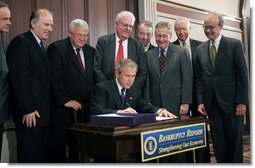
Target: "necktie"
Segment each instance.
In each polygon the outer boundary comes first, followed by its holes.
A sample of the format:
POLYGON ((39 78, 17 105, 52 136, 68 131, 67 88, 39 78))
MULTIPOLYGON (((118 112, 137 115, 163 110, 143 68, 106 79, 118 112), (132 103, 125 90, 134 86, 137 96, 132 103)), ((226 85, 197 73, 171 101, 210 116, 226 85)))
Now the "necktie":
POLYGON ((125 89, 123 87, 121 90, 121 96, 120 94, 121 98, 121 109, 124 109, 124 105, 125 95, 125 89))
POLYGON ((80 49, 78 48, 76 48, 77 53, 76 57, 78 62, 80 66, 81 71, 84 73, 85 71, 85 69, 81 59, 80 53, 80 49))
POLYGON ((46 53, 46 51, 42 41, 41 40, 40 45, 41 49, 43 53, 46 53))
POLYGON ((187 45, 185 41, 182 43, 184 47, 187 47, 187 45))
POLYGON ((164 54, 165 50, 163 49, 161 49, 160 54, 159 65, 160 63, 160 73, 162 77, 163 67, 164 69, 164 64, 166 60, 166 58, 164 54))
POLYGON ((2 42, 0 42, 0 72, 5 72, 7 74, 8 71, 9 73, 8 65, 7 67, 6 55, 4 51, 2 42))
POLYGON ((116 59, 116 66, 119 62, 120 61, 123 59, 124 59, 124 55, 123 50, 122 40, 119 41, 119 46, 116 59))
POLYGON ((211 60, 214 68, 216 56, 216 50, 215 43, 213 40, 211 47, 211 60))

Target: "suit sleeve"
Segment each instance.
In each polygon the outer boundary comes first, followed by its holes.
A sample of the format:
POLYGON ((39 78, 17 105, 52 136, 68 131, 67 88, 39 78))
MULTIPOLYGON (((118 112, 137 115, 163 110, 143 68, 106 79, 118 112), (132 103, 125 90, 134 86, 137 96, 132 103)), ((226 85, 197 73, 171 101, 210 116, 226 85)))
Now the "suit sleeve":
POLYGON ((136 88, 139 90, 141 90, 143 87, 144 86, 147 75, 146 62, 146 52, 145 54, 144 49, 142 45, 140 44, 139 44, 137 56, 138 56, 138 63, 137 61, 138 66, 138 70, 135 81, 134 86, 136 88))
POLYGON ((102 67, 104 51, 104 46, 105 41, 101 38, 99 38, 96 46, 96 50, 94 60, 94 65, 95 79, 96 83, 97 83, 107 80, 107 79, 103 72, 102 67))
POLYGON ((9 46, 7 51, 7 55, 9 70, 10 81, 13 92, 14 95, 17 100, 18 105, 20 108, 20 113, 23 115, 30 113, 34 111, 38 110, 38 106, 37 102, 36 93, 35 95, 36 89, 32 82, 34 80, 32 76, 32 66, 31 58, 32 56, 37 57, 36 53, 32 53, 30 49, 32 47, 29 42, 21 38, 17 38, 13 40, 9 46))
POLYGON ((236 92, 235 103, 238 104, 248 104, 248 72, 245 60, 245 55, 243 45, 240 41, 237 41, 234 46, 234 59, 236 78, 236 92))
POLYGON ((192 64, 189 57, 190 57, 190 55, 187 49, 185 49, 182 56, 181 57, 181 72, 182 70, 181 76, 182 80, 181 84, 182 90, 182 98, 181 103, 188 104, 192 104, 192 100, 193 80, 192 64))
POLYGON ((47 52, 49 59, 51 76, 52 84, 51 83, 55 102, 58 107, 62 106, 71 99, 70 98, 64 87, 63 74, 64 64, 64 60, 63 58, 67 51, 66 50, 64 47, 58 46, 58 47, 54 44, 53 44, 49 46, 47 52))
POLYGON ((106 114, 111 113, 117 113, 117 110, 113 109, 111 109, 107 108, 107 103, 108 95, 109 93, 97 85, 96 85, 91 94, 90 101, 90 115, 106 114))

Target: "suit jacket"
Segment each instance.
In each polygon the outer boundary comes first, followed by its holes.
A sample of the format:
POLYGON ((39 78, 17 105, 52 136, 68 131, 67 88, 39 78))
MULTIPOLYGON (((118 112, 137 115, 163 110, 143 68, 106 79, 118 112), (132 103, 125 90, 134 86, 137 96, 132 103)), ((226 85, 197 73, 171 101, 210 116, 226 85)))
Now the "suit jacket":
POLYGON ((9 85, 8 76, 8 70, 9 72, 7 65, 6 56, 3 49, 3 45, 1 41, 0 42, 0 124, 2 124, 8 120, 9 116, 9 85))
POLYGON ((64 107, 65 103, 71 100, 75 100, 79 102, 85 106, 85 111, 89 103, 89 95, 92 90, 94 86, 94 79, 93 66, 95 49, 89 45, 85 44, 82 48, 84 54, 85 64, 85 73, 81 70, 76 57, 76 53, 68 37, 67 39, 60 40, 53 43, 49 46, 47 52, 49 57, 51 74, 52 78, 52 86, 54 105, 54 109, 52 112, 52 121, 63 122, 73 122, 73 109, 68 108, 64 107))
POLYGON ((210 45, 210 41, 207 41, 201 44, 197 49, 197 63, 196 67, 197 73, 196 82, 198 101, 199 104, 204 103, 207 111, 210 112, 210 106, 212 102, 213 92, 214 92, 217 100, 221 109, 225 112, 233 113, 235 110, 236 104, 248 104, 248 77, 247 66, 246 66, 244 49, 242 43, 238 40, 222 36, 216 57, 214 70, 210 57, 210 53, 209 51, 210 45))
MULTIPOLYGON (((197 40, 191 39, 190 38, 190 42, 191 52, 192 60, 193 76, 193 91, 192 102, 192 106, 189 108, 191 109, 193 114, 191 115, 198 115, 197 110, 197 105, 198 105, 197 103, 196 90, 194 77, 195 75, 195 71, 194 69, 196 68, 195 64, 196 54, 197 50, 196 49, 202 42, 197 40)), ((178 38, 177 40, 173 42, 173 44, 178 45, 180 45, 178 38)))
POLYGON ((150 43, 148 50, 148 51, 156 47, 150 43))
MULTIPOLYGON (((90 110, 91 114, 102 114, 115 113, 119 110, 121 109, 121 99, 115 79, 111 80, 110 80, 102 82, 96 85, 91 95, 91 103, 90 110)), ((130 106, 138 112, 140 113, 157 112, 158 109, 159 111, 159 108, 151 105, 143 100, 139 91, 135 88, 131 87, 131 88, 126 90, 125 103, 124 109, 130 106)))
MULTIPOLYGON (((109 80, 114 78, 115 60, 115 47, 116 49, 115 43, 116 39, 115 36, 115 32, 114 34, 106 35, 99 38, 97 42, 96 48, 96 52, 94 62, 95 79, 97 83, 105 80, 109 80)), ((143 85, 146 78, 146 70, 144 50, 142 43, 135 39, 130 37, 129 39, 128 37, 128 58, 133 60, 133 61, 137 63, 138 67, 138 71, 134 85, 134 87, 141 89, 143 85)))
POLYGON ((162 76, 160 75, 159 60, 159 48, 157 47, 151 50, 147 51, 147 67, 148 79, 146 83, 147 87, 146 92, 148 92, 149 98, 150 103, 156 106, 165 108, 169 111, 176 115, 179 115, 179 111, 180 105, 184 103, 187 104, 192 104, 192 71, 191 64, 189 58, 189 51, 182 47, 176 45, 170 44, 167 51, 166 56, 166 60, 163 71, 162 76))
POLYGON ((46 52, 42 50, 40 46, 37 42, 31 31, 22 34, 15 37, 11 42, 8 47, 7 54, 7 60, 9 69, 10 83, 12 95, 13 115, 13 119, 17 124, 22 122, 23 115, 33 112, 37 110, 40 114, 40 118, 37 118, 37 126, 48 126, 50 122, 50 75, 48 61, 47 57, 46 52))

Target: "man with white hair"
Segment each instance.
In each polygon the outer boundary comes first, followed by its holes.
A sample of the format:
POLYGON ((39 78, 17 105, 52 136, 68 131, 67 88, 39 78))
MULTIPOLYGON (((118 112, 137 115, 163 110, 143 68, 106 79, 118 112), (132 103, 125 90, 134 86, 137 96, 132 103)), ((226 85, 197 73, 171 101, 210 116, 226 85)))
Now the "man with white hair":
POLYGON ((87 42, 89 35, 89 26, 84 20, 76 19, 70 22, 68 38, 54 42, 48 48, 48 53, 50 65, 52 83, 53 99, 52 124, 52 135, 54 148, 53 161, 58 163, 67 161, 67 159, 71 162, 78 162, 78 151, 77 153, 74 137, 69 134, 68 129, 70 127, 74 124, 75 120, 73 115, 75 110, 78 115, 77 116, 79 121, 83 121, 87 120, 86 113, 89 102, 89 95, 94 85, 93 64, 93 58, 95 49, 87 44, 87 42), (66 146, 68 149, 68 154, 69 158, 66 158, 66 146))
POLYGON ((143 44, 138 40, 131 37, 131 33, 132 33, 135 21, 135 17, 132 12, 126 11, 122 11, 116 16, 115 23, 115 33, 108 35, 103 36, 98 39, 96 47, 96 52, 94 61, 95 79, 97 83, 107 80, 114 79, 116 76, 115 71, 115 67, 119 61, 125 58, 131 59, 138 64, 139 69, 138 70, 137 76, 135 81, 134 86, 140 90, 143 86, 144 82, 146 78, 146 62, 144 52, 143 44))

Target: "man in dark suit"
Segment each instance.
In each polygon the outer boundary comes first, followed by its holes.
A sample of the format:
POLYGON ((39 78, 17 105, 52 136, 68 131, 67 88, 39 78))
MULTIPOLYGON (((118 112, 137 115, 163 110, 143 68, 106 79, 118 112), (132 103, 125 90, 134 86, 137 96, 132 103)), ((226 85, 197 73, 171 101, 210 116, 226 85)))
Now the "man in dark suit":
MULTIPOLYGON (((8 120, 9 116, 9 85, 8 78, 7 76, 9 71, 8 68, 6 60, 6 56, 4 50, 2 41, 0 41, 0 159, 1 157, 2 146, 3 132, 3 127, 4 123, 8 120)), ((11 23, 10 19, 11 17, 11 13, 9 9, 8 5, 1 1, 0 2, 0 33, 2 34, 9 31, 11 23)))
MULTIPOLYGON (((153 106, 149 103, 145 102, 141 97, 140 92, 136 88, 132 87, 135 79, 138 68, 136 63, 130 59, 124 59, 118 63, 116 67, 116 79, 108 80, 97 84, 93 91, 91 95, 91 103, 90 110, 91 114, 97 114, 120 113, 134 113, 134 114, 139 112, 144 113, 154 112, 160 116, 165 117, 176 118, 176 116, 172 114, 163 108, 153 106)), ((107 156, 102 156, 95 151, 95 156, 96 162, 108 162, 107 156)))
POLYGON ((144 50, 145 52, 151 49, 155 48, 155 46, 151 44, 151 39, 153 35, 153 29, 152 22, 148 21, 149 20, 145 20, 143 21, 142 21, 138 24, 136 34, 137 39, 141 41, 143 44, 144 50))
MULTIPOLYGON (((185 47, 189 50, 190 54, 190 60, 192 64, 193 72, 193 78, 195 75, 195 70, 193 69, 197 68, 194 66, 195 62, 196 49, 202 42, 190 38, 191 27, 190 22, 187 18, 177 18, 175 22, 174 27, 176 35, 178 39, 177 40, 173 42, 173 44, 178 45, 185 47)), ((192 103, 189 108, 189 112, 191 116, 198 116, 201 114, 197 112, 197 107, 198 107, 196 95, 195 82, 194 77, 193 80, 193 90, 192 103)), ((206 162, 209 163, 210 161, 209 144, 203 152, 201 154, 199 150, 195 150, 195 156, 197 163, 202 156, 206 162)), ((186 162, 190 163, 194 163, 193 151, 190 151, 186 152, 186 162)), ((207 143, 209 143, 209 139, 207 137, 207 143)))
POLYGON ((47 162, 49 142, 50 109, 50 75, 47 55, 41 42, 49 38, 49 36, 53 29, 53 20, 52 13, 45 9, 37 9, 32 14, 30 18, 29 31, 15 37, 8 46, 7 55, 7 60, 9 68, 10 83, 12 95, 13 115, 13 119, 16 125, 17 149, 17 158, 18 162, 30 162, 28 163, 36 162, 38 163, 47 162))
POLYGON ((135 19, 134 15, 128 11, 122 11, 116 16, 115 23, 115 33, 108 35, 103 36, 98 39, 96 47, 96 52, 94 62, 95 79, 97 83, 105 80, 114 79, 115 75, 115 71, 114 69, 117 62, 117 57, 119 49, 123 47, 122 51, 123 55, 123 58, 127 58, 131 59, 137 63, 139 67, 138 72, 134 86, 140 90, 144 84, 146 77, 146 72, 145 61, 144 50, 143 46, 141 42, 131 37, 132 30, 134 25, 135 19), (118 47, 121 45, 122 43, 122 47, 118 47))
MULTIPOLYGON (((188 114, 189 110, 189 106, 192 102, 192 69, 190 61, 190 55, 188 49, 183 47, 171 44, 170 41, 172 34, 172 30, 171 25, 167 22, 160 22, 156 25, 155 32, 155 36, 158 47, 151 50, 147 51, 146 55, 147 63, 147 70, 148 76, 146 84, 147 86, 146 92, 148 92, 149 98, 149 102, 153 105, 160 107, 165 108, 169 111, 175 115, 184 115, 188 114)), ((171 162, 185 162, 185 157, 180 155, 176 156, 171 156, 171 162)))
POLYGON ((74 111, 77 111, 77 116, 79 121, 87 121, 89 100, 89 95, 94 85, 93 65, 95 49, 87 44, 86 45, 89 35, 89 26, 84 20, 76 19, 70 23, 69 30, 69 37, 65 39, 54 42, 48 48, 48 53, 52 78, 52 86, 54 106, 52 113, 52 134, 54 146, 54 162, 66 162, 66 160, 70 162, 78 162, 78 154, 76 150, 76 146, 74 136, 69 134, 68 128, 74 124, 74 111), (68 154, 69 158, 66 159, 66 147, 68 147, 68 154), (79 57, 80 56, 82 65, 79 64, 79 57))
MULTIPOLYGON (((197 46, 201 44, 203 42, 193 39, 191 39, 190 36, 191 26, 189 20, 186 18, 179 18, 175 20, 174 28, 175 32, 178 39, 171 44, 180 45, 185 47, 189 50, 190 54, 190 60, 192 64, 193 72, 193 78, 194 76, 194 69, 196 68, 194 65, 194 61, 196 53, 196 50, 197 46)), ((200 115, 197 111, 197 101, 195 91, 195 84, 193 79, 193 90, 192 103, 189 110, 190 111, 192 116, 196 116, 200 115)))
POLYGON ((143 113, 150 112, 154 112, 163 117, 171 117, 175 118, 176 116, 167 111, 166 109, 153 106, 149 103, 145 102, 141 97, 140 92, 136 88, 132 87, 137 73, 138 67, 136 63, 130 59, 124 59, 118 63, 116 67, 116 79, 108 80, 100 83, 96 85, 91 94, 91 103, 90 108, 91 114, 97 114, 120 113, 135 113, 139 112, 143 113), (121 98, 121 94, 122 88, 124 91, 124 104, 122 103, 121 98))
POLYGON ((221 32, 224 23, 223 16, 215 12, 211 12, 205 18, 203 27, 205 34, 209 40, 201 44, 197 49, 197 54, 196 71, 196 81, 198 104, 199 102, 198 110, 201 114, 206 115, 208 114, 209 118, 212 122, 211 128, 211 132, 215 155, 217 162, 222 163, 226 163, 243 162, 243 130, 244 114, 246 113, 248 101, 248 75, 243 45, 239 40, 223 36, 221 32))

